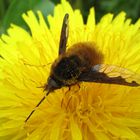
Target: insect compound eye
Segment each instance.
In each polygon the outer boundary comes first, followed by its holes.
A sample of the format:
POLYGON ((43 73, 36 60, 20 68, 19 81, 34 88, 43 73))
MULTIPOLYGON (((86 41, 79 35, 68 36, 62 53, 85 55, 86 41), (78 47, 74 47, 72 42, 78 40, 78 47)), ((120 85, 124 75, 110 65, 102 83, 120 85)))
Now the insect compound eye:
POLYGON ((55 75, 60 79, 58 80, 69 80, 75 78, 77 78, 80 74, 80 67, 79 69, 80 63, 80 58, 79 60, 78 56, 74 55, 73 56, 62 58, 62 60, 60 60, 60 61, 57 65, 54 70, 55 75))
POLYGON ((61 87, 61 84, 57 81, 54 79, 50 77, 49 76, 48 80, 47 84, 48 82, 47 89, 48 90, 52 90, 57 89, 61 87))

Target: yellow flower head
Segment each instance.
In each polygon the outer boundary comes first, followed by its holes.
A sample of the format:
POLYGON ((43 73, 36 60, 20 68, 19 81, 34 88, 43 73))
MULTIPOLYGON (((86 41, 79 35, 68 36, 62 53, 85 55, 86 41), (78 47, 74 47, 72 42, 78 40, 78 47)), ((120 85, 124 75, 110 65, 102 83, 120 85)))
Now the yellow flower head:
POLYGON ((67 45, 69 49, 74 44, 81 42, 94 42, 97 48, 101 51, 104 56, 104 63, 123 67, 139 74, 140 74, 140 54, 140 20, 133 24, 131 24, 131 20, 125 18, 125 13, 122 12, 114 18, 112 14, 106 14, 97 25, 95 22, 94 8, 91 8, 86 25, 84 24, 82 16, 79 10, 73 10, 68 2, 64 0, 54 8, 54 16, 48 15, 49 28, 43 18, 42 14, 38 11, 38 19, 31 10, 27 14, 23 14, 24 19, 30 28, 31 34, 16 25, 11 25, 11 27, 8 31, 8 35, 2 35, 0 42, 0 114, 0 139, 5 140, 13 139, 14 140, 20 139, 37 140, 120 140, 140 140, 140 87, 135 87, 111 84, 105 84, 90 82, 80 82, 80 88, 76 85, 71 87, 69 92, 67 87, 56 90, 48 95, 44 101, 36 110, 29 120, 25 123, 26 118, 40 100, 46 94, 41 87, 46 84, 50 71, 51 65, 57 57, 62 23, 65 13, 69 13, 69 36, 67 45))

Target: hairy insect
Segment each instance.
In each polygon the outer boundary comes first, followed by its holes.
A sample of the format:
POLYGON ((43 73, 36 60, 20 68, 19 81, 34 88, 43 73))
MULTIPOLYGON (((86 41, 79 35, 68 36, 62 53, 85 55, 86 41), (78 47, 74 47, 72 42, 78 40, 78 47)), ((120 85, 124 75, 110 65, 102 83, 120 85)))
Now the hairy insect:
POLYGON ((68 38, 68 21, 69 15, 65 14, 63 21, 62 29, 61 32, 59 48, 58 57, 54 62, 51 67, 51 71, 46 85, 45 86, 44 91, 47 91, 46 94, 40 101, 32 111, 29 115, 25 121, 26 122, 27 122, 36 109, 43 101, 49 93, 54 91, 55 90, 65 86, 69 86, 73 85, 82 81, 87 82, 105 83, 110 84, 116 84, 135 87, 140 86, 140 77, 139 75, 124 68, 123 68, 116 66, 105 64, 103 64, 103 54, 99 51, 97 50, 96 45, 92 42, 83 42, 75 44, 72 46, 66 52, 66 46, 68 38))

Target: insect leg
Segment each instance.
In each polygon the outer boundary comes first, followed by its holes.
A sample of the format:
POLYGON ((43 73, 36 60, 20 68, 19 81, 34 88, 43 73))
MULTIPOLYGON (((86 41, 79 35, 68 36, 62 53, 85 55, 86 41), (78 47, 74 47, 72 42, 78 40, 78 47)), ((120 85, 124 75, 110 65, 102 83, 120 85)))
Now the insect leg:
POLYGON ((72 95, 68 100, 66 107, 66 110, 68 110, 69 105, 72 98, 72 95))
POLYGON ((74 93, 78 92, 80 88, 80 84, 79 83, 75 84, 78 86, 78 89, 74 91, 74 93))
MULTIPOLYGON (((69 91, 70 91, 71 87, 72 86, 68 86, 68 90, 66 91, 64 96, 66 96, 69 91)), ((63 104, 64 102, 64 98, 66 97, 63 97, 61 103, 61 108, 63 104)))
POLYGON ((38 65, 30 64, 24 62, 24 66, 25 65, 33 67, 47 67, 45 66, 52 64, 50 63, 42 65, 38 65))

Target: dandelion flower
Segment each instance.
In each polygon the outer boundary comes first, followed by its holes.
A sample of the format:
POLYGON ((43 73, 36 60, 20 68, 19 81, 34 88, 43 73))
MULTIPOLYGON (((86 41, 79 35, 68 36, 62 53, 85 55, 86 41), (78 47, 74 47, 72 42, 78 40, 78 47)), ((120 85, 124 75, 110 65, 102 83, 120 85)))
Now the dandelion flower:
POLYGON ((2 35, 0 42, 0 101, 0 139, 5 140, 13 139, 14 140, 18 139, 39 140, 119 140, 140 140, 140 88, 109 84, 89 83, 82 82, 79 89, 76 85, 71 88, 69 92, 67 87, 56 90, 52 93, 50 93, 25 124, 25 120, 29 114, 44 95, 43 88, 38 88, 45 84, 49 75, 51 65, 57 57, 62 21, 65 13, 69 13, 70 17, 69 26, 70 30, 69 32, 68 47, 70 47, 74 44, 80 42, 94 42, 98 48, 104 54, 104 63, 120 66, 131 70, 140 74, 140 69, 139 65, 140 59, 140 21, 138 21, 134 24, 131 23, 131 19, 126 19, 124 11, 115 17, 110 13, 103 16, 98 24, 95 23, 94 9, 91 8, 86 25, 84 24, 82 16, 79 10, 73 10, 68 2, 64 0, 54 8, 54 16, 48 15, 49 28, 43 18, 41 12, 38 12, 38 19, 31 10, 27 14, 23 14, 23 18, 30 28, 31 34, 20 27, 13 25, 8 29, 8 35, 2 35))

